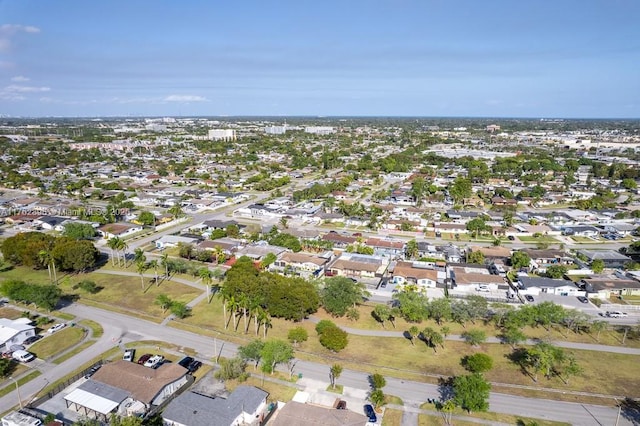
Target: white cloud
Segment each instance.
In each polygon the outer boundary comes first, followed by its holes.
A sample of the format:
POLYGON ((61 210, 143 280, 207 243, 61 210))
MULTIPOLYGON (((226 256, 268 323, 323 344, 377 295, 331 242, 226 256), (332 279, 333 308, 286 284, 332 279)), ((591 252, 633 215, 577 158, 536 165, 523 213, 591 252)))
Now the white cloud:
POLYGON ((33 26, 29 26, 14 24, 4 24, 0 26, 0 52, 4 52, 8 51, 11 47, 11 43, 12 37, 21 32, 25 33, 34 34, 39 33, 41 30, 37 27, 33 26))
POLYGON ((16 76, 12 78, 11 77, 11 81, 16 82, 25 82, 30 81, 30 79, 26 77, 19 75, 21 76, 16 76))
POLYGON ((204 97, 196 95, 170 95, 166 97, 165 96, 164 101, 169 102, 207 102, 208 100, 204 97))
POLYGON ((9 85, 4 88, 4 92, 17 93, 30 93, 45 92, 49 92, 51 89, 48 87, 23 86, 20 85, 9 85))

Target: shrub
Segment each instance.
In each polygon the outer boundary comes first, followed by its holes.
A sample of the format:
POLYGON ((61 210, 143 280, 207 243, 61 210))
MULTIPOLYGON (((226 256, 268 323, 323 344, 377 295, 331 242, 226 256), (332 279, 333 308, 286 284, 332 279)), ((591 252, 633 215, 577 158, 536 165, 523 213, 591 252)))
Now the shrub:
POLYGON ((318 334, 322 334, 326 327, 338 327, 332 321, 328 320, 321 320, 316 324, 315 329, 318 334))
POLYGON ((334 326, 324 328, 322 334, 320 334, 319 339, 320 343, 326 348, 332 351, 337 352, 343 349, 347 346, 348 342, 348 337, 347 333, 343 330, 334 325, 334 326))

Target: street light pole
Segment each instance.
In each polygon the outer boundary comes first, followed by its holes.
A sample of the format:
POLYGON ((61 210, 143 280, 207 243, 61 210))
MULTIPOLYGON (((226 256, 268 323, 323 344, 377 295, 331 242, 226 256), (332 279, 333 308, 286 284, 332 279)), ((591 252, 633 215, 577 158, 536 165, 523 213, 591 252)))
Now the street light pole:
POLYGON ((18 381, 12 377, 8 377, 12 380, 13 380, 16 386, 16 390, 18 395, 19 405, 21 410, 23 408, 21 395, 20 392, 18 381))
POLYGON ((621 412, 622 403, 615 399, 618 406, 618 410, 616 419, 615 426, 618 426, 619 421, 621 412))

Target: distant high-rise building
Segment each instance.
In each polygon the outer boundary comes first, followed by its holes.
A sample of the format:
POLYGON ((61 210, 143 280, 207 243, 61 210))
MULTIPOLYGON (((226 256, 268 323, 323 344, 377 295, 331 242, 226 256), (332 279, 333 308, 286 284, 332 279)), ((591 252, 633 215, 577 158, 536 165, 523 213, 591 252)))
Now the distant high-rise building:
POLYGON ((308 133, 319 135, 326 135, 335 133, 336 131, 334 127, 326 126, 309 126, 305 128, 305 132, 308 133))
POLYGON ((266 126, 264 130, 266 134, 279 135, 285 134, 287 130, 287 128, 286 124, 282 126, 266 126))
POLYGON ((208 132, 208 136, 210 140, 220 140, 227 141, 236 140, 236 131, 232 129, 210 129, 208 132))

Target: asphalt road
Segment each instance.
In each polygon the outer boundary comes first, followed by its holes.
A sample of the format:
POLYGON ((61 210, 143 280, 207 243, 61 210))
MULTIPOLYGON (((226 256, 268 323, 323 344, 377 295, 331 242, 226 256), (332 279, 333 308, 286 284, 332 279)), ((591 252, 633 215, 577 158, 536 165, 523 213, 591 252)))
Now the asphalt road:
MULTIPOLYGON (((80 319, 89 318, 101 324, 104 329, 104 333, 97 343, 74 357, 59 365, 48 365, 42 369, 44 374, 20 387, 22 400, 26 402, 49 382, 59 379, 78 366, 97 356, 117 344, 120 339, 124 342, 144 339, 159 340, 195 349, 202 359, 213 359, 216 349, 223 357, 233 356, 237 349, 236 345, 220 340, 191 333, 113 312, 86 306, 75 304, 63 309, 80 319)), ((614 425, 618 409, 607 407, 527 398, 497 393, 492 393, 490 400, 491 411, 538 418, 558 420, 586 426, 595 425, 614 425)), ((388 377, 385 392, 399 397, 409 405, 419 404, 427 399, 440 397, 438 386, 388 377)), ((304 377, 329 383, 328 365, 304 361, 299 361, 295 368, 295 374, 301 373, 304 377)), ((363 389, 369 389, 368 374, 345 369, 340 378, 340 383, 346 386, 363 389)), ((19 399, 15 391, 0 398, 0 410, 5 411, 16 405, 19 399)), ((632 425, 627 419, 621 417, 619 425, 632 425)))

